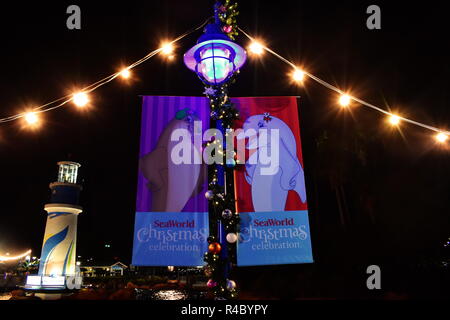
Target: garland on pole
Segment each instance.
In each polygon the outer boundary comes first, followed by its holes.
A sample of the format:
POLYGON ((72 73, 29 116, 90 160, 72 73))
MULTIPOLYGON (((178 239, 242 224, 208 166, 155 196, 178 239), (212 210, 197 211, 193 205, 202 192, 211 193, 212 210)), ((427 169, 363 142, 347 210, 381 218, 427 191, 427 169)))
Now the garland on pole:
MULTIPOLYGON (((231 265, 236 262, 236 249, 238 226, 240 218, 236 210, 234 192, 234 184, 233 179, 236 162, 234 158, 227 159, 226 153, 221 149, 222 141, 215 139, 207 143, 207 147, 216 144, 222 157, 222 165, 209 165, 208 183, 209 189, 205 195, 210 204, 210 214, 212 234, 208 239, 209 244, 208 249, 204 256, 204 260, 207 264, 205 268, 205 275, 210 278, 207 284, 217 298, 233 299, 237 298, 238 294, 235 281, 225 278, 231 265), (226 234, 227 248, 227 252, 222 252, 222 246, 216 232, 222 225, 226 234), (219 171, 223 171, 224 177, 224 186, 219 184, 219 171)), ((210 118, 213 121, 219 121, 225 131, 225 136, 233 132, 233 121, 239 118, 239 112, 231 101, 227 93, 228 83, 220 86, 206 86, 205 93, 209 99, 211 111, 210 118)), ((233 83, 234 79, 230 81, 233 83)))
MULTIPOLYGON (((240 218, 236 211, 234 191, 234 171, 236 167, 235 152, 229 156, 223 149, 225 142, 213 137, 207 144, 207 148, 214 144, 214 150, 220 154, 221 164, 208 165, 208 190, 205 195, 209 202, 210 233, 208 249, 204 256, 204 260, 207 264, 204 269, 205 275, 210 278, 207 285, 218 299, 236 299, 238 295, 235 281, 229 279, 229 273, 232 265, 236 263, 236 248, 238 227, 240 218), (224 246, 227 250, 222 250, 224 246)), ((209 98, 210 110, 210 117, 211 127, 219 127, 225 135, 224 139, 233 132, 233 121, 239 119, 239 112, 231 101, 228 94, 229 84, 234 84, 238 70, 225 83, 218 85, 212 85, 200 78, 205 86, 204 94, 209 98)), ((230 5, 229 0, 223 5, 216 1, 215 9, 216 23, 222 22, 221 29, 230 39, 234 39, 233 35, 237 35, 236 15, 239 13, 235 11, 237 4, 230 5)))
MULTIPOLYGON (((236 209, 235 204, 233 176, 236 163, 233 158, 227 159, 226 153, 221 149, 222 141, 215 139, 207 143, 207 147, 216 144, 216 148, 222 157, 222 165, 218 164, 209 166, 208 179, 208 185, 209 189, 206 193, 205 196, 209 201, 212 235, 208 238, 208 252, 205 253, 204 260, 207 264, 205 267, 205 275, 210 278, 207 284, 217 298, 232 299, 237 298, 238 294, 235 281, 227 278, 226 276, 232 264, 236 262, 236 249, 238 226, 240 219, 236 209), (222 252, 222 245, 219 243, 218 230, 222 225, 226 233, 227 248, 227 252, 222 252), (224 185, 219 184, 219 171, 223 172, 225 178, 224 185)), ((239 112, 231 101, 228 95, 228 83, 218 86, 210 86, 205 83, 205 95, 208 97, 210 105, 210 119, 213 121, 219 121, 227 136, 233 131, 233 121, 239 118, 239 112)), ((234 83, 235 79, 231 79, 229 83, 234 83)))
POLYGON ((230 0, 226 0, 224 4, 219 7, 219 12, 220 10, 219 16, 220 20, 223 24, 222 29, 228 36, 231 40, 235 40, 235 37, 239 34, 237 24, 237 16, 240 14, 237 10, 238 3, 230 4, 230 0))

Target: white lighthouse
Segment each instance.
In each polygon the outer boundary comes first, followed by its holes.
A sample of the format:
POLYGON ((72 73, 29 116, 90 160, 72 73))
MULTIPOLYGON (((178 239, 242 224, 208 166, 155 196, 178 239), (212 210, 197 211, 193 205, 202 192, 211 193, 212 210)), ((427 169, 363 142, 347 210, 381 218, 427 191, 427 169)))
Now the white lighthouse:
POLYGON ((44 208, 48 214, 42 248, 38 275, 30 276, 27 279, 26 288, 33 290, 54 290, 79 289, 81 285, 81 279, 79 275, 76 271, 76 253, 77 225, 78 215, 82 212, 82 208, 79 204, 79 199, 82 188, 77 182, 78 169, 81 165, 74 162, 64 161, 58 163, 59 169, 57 182, 50 183, 51 195, 50 203, 46 204, 44 208))

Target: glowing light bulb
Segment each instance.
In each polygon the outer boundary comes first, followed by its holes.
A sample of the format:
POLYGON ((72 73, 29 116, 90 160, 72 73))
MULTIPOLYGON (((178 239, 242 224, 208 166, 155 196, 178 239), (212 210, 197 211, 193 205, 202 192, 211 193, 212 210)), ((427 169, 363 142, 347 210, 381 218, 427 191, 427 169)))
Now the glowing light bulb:
POLYGON ((34 112, 27 112, 24 117, 25 121, 30 125, 34 125, 38 123, 39 119, 38 115, 34 112))
POLYGON ((441 132, 439 133, 435 136, 435 137, 437 141, 437 142, 441 143, 445 143, 448 139, 450 137, 446 134, 441 132))
POLYGON ((127 68, 125 68, 121 71, 120 71, 119 75, 124 79, 126 79, 130 78, 131 74, 130 70, 127 68))
POLYGON ((346 94, 342 94, 339 99, 339 104, 343 107, 347 107, 349 106, 351 101, 351 97, 350 96, 346 94))
POLYGON ((161 47, 161 52, 165 55, 169 56, 173 53, 174 49, 173 45, 170 43, 164 43, 161 47))
POLYGON ((251 43, 249 47, 250 52, 257 55, 261 55, 264 51, 264 48, 262 44, 256 41, 255 41, 251 43))
POLYGON ((73 100, 74 104, 78 107, 85 107, 89 102, 89 98, 87 94, 83 92, 78 92, 73 95, 73 100))
POLYGON ((394 116, 393 114, 389 116, 389 120, 388 118, 390 124, 394 126, 398 125, 400 123, 401 119, 399 116, 395 115, 394 116))
POLYGON ((293 80, 297 82, 302 82, 304 79, 305 74, 302 70, 298 69, 297 69, 293 72, 292 76, 293 80))

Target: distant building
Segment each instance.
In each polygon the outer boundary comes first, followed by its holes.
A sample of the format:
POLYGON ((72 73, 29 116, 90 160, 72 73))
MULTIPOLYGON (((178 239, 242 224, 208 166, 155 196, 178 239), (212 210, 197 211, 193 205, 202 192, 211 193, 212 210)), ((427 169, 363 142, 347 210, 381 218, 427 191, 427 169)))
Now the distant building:
POLYGON ((123 263, 119 261, 111 265, 107 264, 98 265, 94 266, 82 266, 80 267, 80 271, 83 277, 87 277, 116 276, 122 276, 124 275, 124 271, 125 271, 130 268, 129 267, 123 263))

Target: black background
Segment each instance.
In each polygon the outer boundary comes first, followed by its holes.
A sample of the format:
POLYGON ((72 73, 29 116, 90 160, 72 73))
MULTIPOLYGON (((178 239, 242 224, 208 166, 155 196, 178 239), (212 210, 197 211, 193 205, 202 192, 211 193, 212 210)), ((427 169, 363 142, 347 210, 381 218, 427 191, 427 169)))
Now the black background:
MULTIPOLYGON (((261 96, 300 95, 300 115, 313 249, 315 264, 237 269, 235 276, 250 295, 266 290, 276 297, 315 296, 353 296, 367 293, 365 269, 371 264, 380 265, 385 272, 384 289, 400 294, 444 295, 441 274, 432 268, 444 258, 443 245, 450 235, 449 148, 435 145, 432 132, 402 123, 401 131, 389 129, 383 116, 362 106, 354 106, 350 112, 342 112, 336 105, 336 94, 308 79, 303 88, 292 84, 288 76, 291 69, 266 53, 262 59, 250 59, 231 89, 232 96, 261 96), (336 199, 336 178, 345 191, 348 210, 342 224, 336 199)), ((79 219, 77 256, 131 261, 136 186, 141 95, 202 95, 201 82, 182 64, 182 55, 201 36, 199 31, 178 43, 175 61, 169 63, 158 55, 134 70, 131 84, 116 81, 94 92, 92 108, 82 113, 72 105, 44 114, 42 127, 34 132, 23 128, 20 121, 0 125, 0 252, 20 252, 31 247, 34 255, 39 256, 46 218, 43 206, 49 198, 48 184, 56 179, 56 161, 71 160, 81 162, 80 179, 83 185, 82 202, 84 210, 79 219)), ((264 40, 268 46, 323 79, 365 100, 427 124, 445 128, 450 124, 448 18, 443 2, 431 1, 417 5, 409 1, 381 2, 327 1, 240 1, 239 25, 250 33, 264 40), (367 30, 366 7, 377 3, 382 9, 382 30, 367 30)), ((159 46, 161 40, 171 39, 200 24, 211 14, 213 1, 175 1, 116 2, 96 1, 13 3, 3 10, 0 22, 1 53, 0 116, 5 117, 23 111, 25 107, 46 103, 114 72, 122 65, 133 62, 159 46), (78 3, 82 12, 82 30, 67 30, 66 7, 78 3)), ((246 46, 248 40, 240 36, 237 41, 246 46)))

